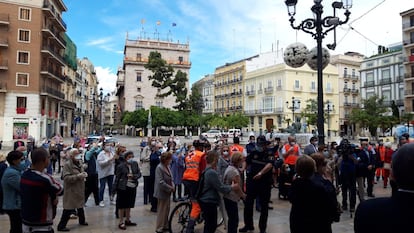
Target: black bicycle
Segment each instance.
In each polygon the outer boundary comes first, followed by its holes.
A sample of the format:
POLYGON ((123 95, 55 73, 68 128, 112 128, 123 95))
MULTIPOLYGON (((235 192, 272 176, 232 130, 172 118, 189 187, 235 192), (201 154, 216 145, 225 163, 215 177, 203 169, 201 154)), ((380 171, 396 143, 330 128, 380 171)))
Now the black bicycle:
MULTIPOLYGON (((177 204, 170 214, 168 223, 169 225, 169 229, 171 233, 183 233, 185 232, 190 218, 190 214, 192 206, 192 203, 189 198, 177 204)), ((220 210, 218 210, 217 221, 217 226, 219 226, 223 224, 224 223, 224 219, 220 210)), ((200 224, 204 221, 203 214, 202 212, 201 212, 198 219, 196 220, 196 224, 200 224)))

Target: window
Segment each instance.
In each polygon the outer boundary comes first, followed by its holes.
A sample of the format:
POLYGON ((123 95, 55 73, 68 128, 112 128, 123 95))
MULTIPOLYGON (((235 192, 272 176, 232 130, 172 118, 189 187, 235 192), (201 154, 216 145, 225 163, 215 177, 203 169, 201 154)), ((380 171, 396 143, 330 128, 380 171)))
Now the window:
POLYGON ((141 87, 138 87, 137 90, 138 93, 142 92, 141 91, 141 87))
POLYGON ((345 78, 347 75, 347 68, 345 66, 344 71, 344 73, 343 74, 345 78))
POLYGON ((372 72, 368 72, 370 73, 366 73, 366 81, 368 82, 372 81, 373 83, 374 79, 374 73, 372 72))
POLYGON ((279 79, 277 81, 277 87, 281 87, 282 85, 282 81, 283 80, 279 79))
POLYGON ((332 92, 332 89, 331 84, 332 83, 328 82, 326 88, 327 92, 332 92))
POLYGON ((17 73, 16 76, 16 86, 28 86, 29 82, 29 74, 27 73, 17 73))
POLYGON ((137 72, 136 79, 137 82, 141 82, 142 80, 142 73, 141 72, 137 72))
POLYGON ((295 89, 299 89, 300 88, 300 84, 299 80, 295 80, 295 84, 294 87, 295 89))
POLYGON ((19 29, 18 32, 18 41, 21 42, 30 42, 30 30, 19 29))
POLYGON ((19 20, 21 20, 30 21, 31 19, 31 9, 29 8, 19 8, 19 20))
POLYGON ((250 120, 251 127, 254 127, 254 116, 252 116, 251 115, 250 120))
POLYGON ((17 58, 17 63, 20 64, 29 64, 29 52, 25 51, 18 51, 17 58))
POLYGON ((159 107, 163 107, 163 102, 161 101, 156 101, 156 106, 159 107))
POLYGON ((390 69, 389 68, 387 69, 382 70, 382 79, 389 79, 390 77, 390 69))
POLYGON ((17 106, 15 107, 20 108, 26 108, 27 98, 25 97, 17 97, 17 106))
POLYGON ((258 121, 259 127, 262 127, 262 123, 263 119, 260 115, 258 118, 258 121))
POLYGON ((135 110, 139 110, 143 108, 143 104, 142 100, 136 100, 135 105, 135 110))
POLYGON ((311 90, 314 91, 316 90, 316 82, 315 81, 311 81, 311 90))
POLYGON ((274 98, 272 96, 268 96, 263 98, 263 104, 262 102, 263 110, 261 111, 266 112, 272 112, 273 110, 273 106, 274 98))
POLYGON ((352 69, 352 77, 355 77, 356 74, 355 71, 356 73, 355 69, 352 69))
POLYGON ((184 57, 180 56, 178 58, 179 63, 182 64, 183 62, 183 58, 184 57))
POLYGON ((142 58, 141 53, 137 53, 136 55, 136 59, 137 61, 141 61, 142 58))

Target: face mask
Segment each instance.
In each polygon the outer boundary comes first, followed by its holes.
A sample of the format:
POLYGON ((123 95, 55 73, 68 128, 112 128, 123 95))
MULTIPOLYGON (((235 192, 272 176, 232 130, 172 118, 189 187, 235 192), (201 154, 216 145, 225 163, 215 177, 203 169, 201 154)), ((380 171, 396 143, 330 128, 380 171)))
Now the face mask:
POLYGON ((323 154, 326 158, 327 157, 329 156, 329 152, 328 151, 324 151, 323 154))
POLYGON ((313 145, 318 145, 318 141, 314 141, 316 142, 313 142, 313 145))
POLYGON ((155 141, 151 141, 151 145, 154 146, 155 146, 156 142, 155 141))
POLYGON ((229 152, 225 151, 227 152, 223 152, 223 154, 224 156, 228 156, 229 154, 229 152))
POLYGON ((110 150, 110 146, 105 146, 104 149, 105 151, 109 151, 110 150))
POLYGON ((75 156, 75 159, 78 160, 82 160, 82 156, 79 154, 75 156))
POLYGON ((133 161, 133 159, 131 158, 126 161, 131 164, 133 161))
POLYGON ((26 164, 24 160, 20 162, 18 166, 19 169, 23 171, 24 170, 26 169, 26 164))
POLYGON ((163 153, 163 149, 161 147, 158 151, 161 153, 163 153))
POLYGON ((290 142, 290 145, 293 146, 295 145, 295 142, 290 142))
POLYGON ((24 158, 27 158, 27 151, 23 151, 22 153, 23 153, 24 158))

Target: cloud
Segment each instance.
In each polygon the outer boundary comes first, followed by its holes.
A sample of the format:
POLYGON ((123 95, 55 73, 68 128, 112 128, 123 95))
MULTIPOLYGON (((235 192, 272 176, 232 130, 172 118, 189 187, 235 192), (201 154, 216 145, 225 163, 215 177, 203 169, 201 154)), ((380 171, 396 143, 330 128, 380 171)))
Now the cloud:
POLYGON ((108 44, 112 41, 112 38, 110 37, 103 37, 105 38, 100 38, 87 41, 86 44, 86 45, 91 46, 103 45, 108 44))
POLYGON ((103 88, 103 90, 104 94, 113 92, 114 90, 115 92, 117 76, 114 72, 110 67, 104 67, 98 66, 96 67, 95 67, 99 84, 99 89, 102 88, 103 88))

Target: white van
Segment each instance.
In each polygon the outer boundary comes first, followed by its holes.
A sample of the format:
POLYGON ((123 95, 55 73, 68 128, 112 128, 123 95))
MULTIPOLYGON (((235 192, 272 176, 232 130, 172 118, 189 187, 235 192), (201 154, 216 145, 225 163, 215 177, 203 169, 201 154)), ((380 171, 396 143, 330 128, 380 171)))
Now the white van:
POLYGON ((239 129, 229 129, 227 133, 226 133, 228 137, 232 137, 235 136, 240 137, 241 135, 241 130, 239 129))

